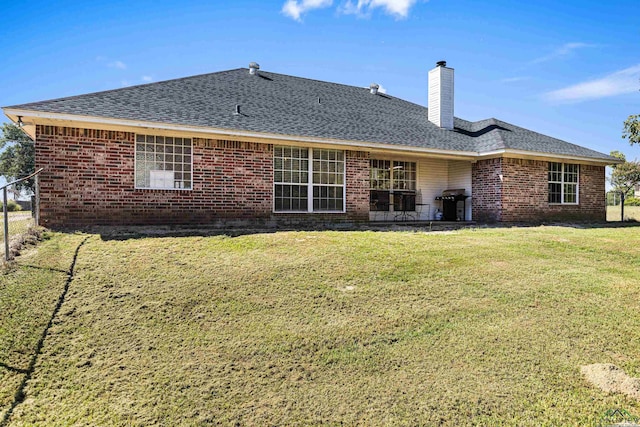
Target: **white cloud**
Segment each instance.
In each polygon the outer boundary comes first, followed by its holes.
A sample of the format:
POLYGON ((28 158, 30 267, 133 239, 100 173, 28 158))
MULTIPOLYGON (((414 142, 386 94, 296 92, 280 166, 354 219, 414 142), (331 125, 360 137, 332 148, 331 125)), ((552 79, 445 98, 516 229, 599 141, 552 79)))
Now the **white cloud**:
POLYGON ((358 0, 356 4, 351 0, 347 0, 339 9, 340 12, 344 14, 354 14, 360 17, 367 17, 371 15, 374 8, 383 8, 386 13, 393 16, 397 19, 402 19, 407 17, 410 9, 416 2, 416 0, 358 0))
POLYGON ((301 15, 305 13, 310 10, 329 7, 333 4, 333 0, 287 0, 284 4, 282 8, 282 13, 288 16, 297 21, 301 22, 301 15))
POLYGON ((150 76, 142 76, 141 80, 145 82, 152 82, 153 80, 154 79, 150 76))
POLYGON ((500 82, 505 83, 511 83, 523 81, 528 80, 531 78, 528 76, 517 76, 515 77, 505 78, 500 80, 500 82))
POLYGON ((596 44, 592 44, 577 42, 573 42, 569 43, 566 43, 556 49, 551 53, 547 55, 538 58, 531 61, 530 64, 537 64, 546 62, 568 56, 570 54, 574 51, 579 49, 588 48, 592 48, 599 46, 596 44))
POLYGON ((125 87, 130 86, 131 86, 132 83, 130 81, 126 80, 122 80, 121 82, 121 86, 125 87))
POLYGON ((123 70, 127 68, 126 64, 121 61, 113 61, 108 64, 109 67, 123 70))
POLYGON ((624 94, 636 92, 640 89, 640 64, 609 74, 601 78, 580 83, 561 89, 545 93, 543 96, 546 100, 553 102, 578 102, 614 96, 624 94))
MULTIPOLYGON (((386 14, 393 16, 397 19, 402 19, 408 17, 410 9, 418 0, 345 0, 337 9, 339 13, 355 15, 359 17, 369 17, 375 8, 382 8, 386 14)), ((300 22, 302 15, 311 10, 329 7, 333 5, 333 0, 286 0, 282 8, 282 13, 300 22)))

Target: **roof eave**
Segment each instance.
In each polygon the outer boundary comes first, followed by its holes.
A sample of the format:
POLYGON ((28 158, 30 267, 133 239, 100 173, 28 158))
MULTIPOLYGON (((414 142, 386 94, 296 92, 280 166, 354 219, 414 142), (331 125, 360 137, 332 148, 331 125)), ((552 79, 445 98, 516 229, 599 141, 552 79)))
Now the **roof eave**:
POLYGON ((19 116, 24 116, 21 114, 15 114, 7 112, 5 108, 4 113, 9 119, 12 123, 20 127, 22 131, 26 133, 31 139, 35 141, 35 132, 36 128, 34 123, 29 123, 27 120, 26 123, 23 119, 23 124, 19 126, 19 116))
POLYGON ((479 153, 479 160, 484 159, 502 157, 516 158, 534 160, 542 160, 547 161, 560 159, 574 161, 584 164, 600 165, 603 166, 623 163, 618 159, 613 158, 609 159, 565 154, 560 154, 521 150, 509 149, 501 149, 499 150, 493 150, 479 153))
POLYGON ((127 128, 131 131, 138 129, 155 129, 169 131, 185 132, 205 136, 216 135, 224 137, 236 137, 260 140, 269 143, 292 143, 297 142, 344 147, 348 149, 354 147, 375 150, 384 150, 402 152, 409 154, 427 154, 441 157, 468 160, 473 162, 484 159, 500 157, 508 157, 539 160, 548 160, 561 159, 575 161, 586 164, 607 165, 622 163, 622 161, 613 158, 609 159, 509 149, 502 149, 482 152, 449 150, 416 146, 390 144, 386 143, 335 139, 294 135, 276 134, 220 128, 178 125, 164 123, 71 114, 47 112, 10 107, 6 107, 2 109, 6 116, 16 124, 19 116, 23 118, 24 125, 22 129, 35 140, 35 127, 38 121, 54 121, 62 125, 73 127, 80 125, 98 125, 119 128, 127 128))
POLYGON ((251 138, 270 143, 295 142, 335 146, 340 146, 346 148, 363 148, 377 150, 389 150, 417 154, 425 154, 474 161, 478 153, 473 151, 446 150, 442 149, 364 141, 335 139, 295 135, 277 134, 236 130, 232 129, 169 124, 165 123, 80 115, 46 112, 5 107, 4 112, 9 118, 15 121, 12 117, 22 116, 26 123, 33 126, 35 139, 35 125, 37 121, 55 121, 62 125, 73 127, 80 125, 99 125, 120 128, 127 128, 133 131, 137 129, 155 129, 169 131, 185 132, 205 136, 215 135, 226 137, 232 137, 251 138))

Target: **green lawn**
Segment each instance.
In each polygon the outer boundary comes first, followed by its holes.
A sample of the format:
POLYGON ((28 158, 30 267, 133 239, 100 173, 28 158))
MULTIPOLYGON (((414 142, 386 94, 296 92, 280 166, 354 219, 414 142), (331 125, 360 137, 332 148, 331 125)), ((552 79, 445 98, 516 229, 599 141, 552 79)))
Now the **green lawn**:
MULTIPOLYGON (((640 222, 640 206, 625 206, 625 221, 636 221, 640 222)), ((621 221, 621 206, 607 206, 607 221, 621 221)))
POLYGON ((10 269, 0 273, 0 424, 7 410, 11 405, 28 368, 38 341, 50 318, 67 279, 66 272, 72 261, 73 252, 80 240, 78 236, 70 235, 57 235, 52 239, 48 239, 41 243, 37 251, 29 251, 19 258, 19 263, 10 269))
MULTIPOLYGON (((48 334, 21 403, 13 411, 7 426, 58 425, 407 425, 502 425, 506 426, 593 425, 611 408, 622 408, 640 416, 640 402, 593 388, 580 375, 580 365, 612 362, 637 378, 640 372, 640 227, 610 228, 533 227, 529 228, 480 229, 438 233, 388 232, 283 232, 231 237, 224 236, 106 240, 94 234, 79 251, 74 281, 48 334)), ((73 252, 84 236, 55 233, 36 250, 19 257, 16 269, 3 275, 0 292, 0 409, 6 411, 24 374, 7 368, 27 369, 32 352, 64 286, 73 252)))

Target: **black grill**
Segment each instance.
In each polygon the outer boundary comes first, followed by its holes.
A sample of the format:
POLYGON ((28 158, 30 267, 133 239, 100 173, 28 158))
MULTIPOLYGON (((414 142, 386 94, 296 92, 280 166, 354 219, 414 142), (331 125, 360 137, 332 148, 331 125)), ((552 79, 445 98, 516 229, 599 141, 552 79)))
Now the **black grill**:
POLYGON ((469 196, 465 195, 465 189, 449 189, 443 191, 441 196, 437 196, 434 200, 442 202, 442 212, 443 214, 442 219, 446 221, 465 221, 466 219, 465 215, 466 211, 466 200, 469 196))

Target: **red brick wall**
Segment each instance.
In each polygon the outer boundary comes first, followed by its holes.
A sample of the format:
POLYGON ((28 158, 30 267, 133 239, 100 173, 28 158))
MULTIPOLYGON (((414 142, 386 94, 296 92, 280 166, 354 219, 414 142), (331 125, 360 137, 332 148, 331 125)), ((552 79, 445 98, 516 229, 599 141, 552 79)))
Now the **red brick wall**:
MULTIPOLYGON (((45 168, 40 177, 41 200, 40 207, 42 225, 54 227, 77 225, 108 224, 195 224, 208 225, 221 220, 278 220, 287 216, 272 213, 273 173, 273 146, 268 144, 193 138, 193 190, 161 190, 135 189, 134 133, 46 126, 36 126, 36 166, 45 168)), ((347 186, 347 214, 304 214, 299 217, 307 220, 340 219, 368 219, 368 188, 369 166, 368 153, 346 151, 347 186)))
POLYGON ((59 226, 101 224, 164 224, 193 223, 205 225, 218 219, 233 218, 269 218, 272 208, 272 145, 265 144, 193 139, 193 190, 147 190, 135 189, 134 176, 134 133, 45 126, 37 126, 36 165, 45 168, 40 177, 41 219, 45 226, 59 226))
POLYGON ((476 221, 518 221, 572 220, 604 221, 606 217, 605 194, 605 168, 601 166, 580 165, 579 198, 579 205, 553 205, 548 203, 548 162, 506 158, 480 161, 473 165, 473 213, 476 221), (502 183, 499 178, 500 173, 503 177, 502 183))
POLYGON ((583 215, 587 215, 591 218, 598 221, 606 221, 606 195, 605 182, 606 174, 604 166, 581 165, 580 168, 579 191, 580 211, 583 215))
MULTIPOLYGON (((269 144, 193 138, 193 190, 146 190, 134 189, 134 133, 46 126, 37 126, 36 166, 45 168, 40 179, 42 224, 53 227, 61 226, 101 224, 191 224, 208 225, 220 220, 310 221, 367 220, 369 211, 369 152, 346 151, 346 214, 276 214, 272 213, 273 171, 273 146, 269 144)), ((547 162, 512 159, 490 159, 475 163, 472 170, 473 190, 473 218, 480 222, 503 221, 536 221, 550 219, 605 220, 604 167, 580 165, 580 205, 549 205, 548 200, 547 162)))
POLYGON ((346 151, 346 208, 349 218, 361 220, 368 220, 369 216, 369 209, 370 205, 369 200, 370 159, 369 152, 346 151))
POLYGON ((515 159, 502 159, 503 173, 503 185, 502 194, 503 204, 502 221, 532 221, 544 219, 552 208, 548 201, 548 163, 543 161, 515 159))
POLYGON ((477 162, 472 165, 472 216, 475 221, 482 222, 492 222, 501 221, 502 217, 502 187, 500 177, 502 173, 502 159, 490 159, 477 162))

